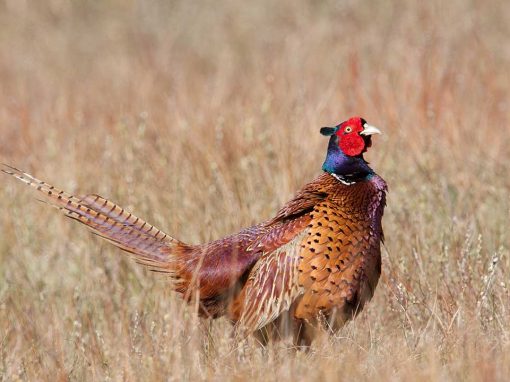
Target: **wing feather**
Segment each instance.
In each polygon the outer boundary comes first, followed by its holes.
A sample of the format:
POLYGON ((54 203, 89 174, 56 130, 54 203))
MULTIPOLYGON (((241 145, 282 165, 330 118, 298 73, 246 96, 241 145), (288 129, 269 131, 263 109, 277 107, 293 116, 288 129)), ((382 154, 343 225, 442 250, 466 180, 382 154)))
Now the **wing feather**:
POLYGON ((240 329, 250 332, 260 329, 273 321, 290 308, 297 298, 303 293, 303 289, 298 286, 298 267, 303 239, 308 235, 305 228, 290 241, 272 252, 264 254, 255 265, 251 272, 240 299, 238 310, 240 317, 237 325, 240 329))

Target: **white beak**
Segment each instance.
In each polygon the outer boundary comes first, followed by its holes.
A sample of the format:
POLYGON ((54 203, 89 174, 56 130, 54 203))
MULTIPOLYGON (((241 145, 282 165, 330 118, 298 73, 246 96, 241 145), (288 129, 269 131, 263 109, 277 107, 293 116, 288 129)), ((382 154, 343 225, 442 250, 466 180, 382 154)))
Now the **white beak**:
POLYGON ((369 136, 375 134, 381 134, 381 131, 377 128, 373 126, 366 124, 363 125, 364 129, 358 134, 369 136))

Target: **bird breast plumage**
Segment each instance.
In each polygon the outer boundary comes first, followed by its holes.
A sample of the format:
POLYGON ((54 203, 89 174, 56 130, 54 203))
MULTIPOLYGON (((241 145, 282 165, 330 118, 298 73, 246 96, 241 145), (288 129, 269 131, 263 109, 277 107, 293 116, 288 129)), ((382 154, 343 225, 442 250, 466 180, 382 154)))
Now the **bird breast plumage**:
MULTIPOLYGON (((328 320, 328 326, 333 328, 342 324, 358 312, 371 297, 377 284, 381 270, 380 245, 382 238, 381 217, 385 202, 386 185, 382 179, 375 175, 371 179, 351 185, 344 185, 328 174, 324 174, 311 183, 313 190, 320 191, 322 197, 314 202, 308 212, 298 218, 301 223, 295 231, 292 239, 274 251, 264 253, 253 268, 237 302, 236 321, 253 331, 263 327, 285 311, 292 312, 293 318, 315 325, 322 320, 328 320)), ((307 201, 312 199, 306 185, 301 194, 288 203, 282 210, 294 205, 286 214, 291 216, 301 209, 296 206, 296 200, 307 201)))

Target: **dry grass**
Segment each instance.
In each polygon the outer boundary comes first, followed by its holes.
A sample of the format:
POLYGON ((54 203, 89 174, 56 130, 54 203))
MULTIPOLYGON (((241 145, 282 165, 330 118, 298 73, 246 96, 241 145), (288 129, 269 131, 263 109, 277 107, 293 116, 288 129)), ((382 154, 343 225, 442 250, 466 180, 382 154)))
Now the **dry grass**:
POLYGON ((149 273, 103 242, 36 202, 34 194, 9 178, 0 177, 0 380, 290 380, 506 380, 510 374, 510 119, 510 9, 507 1, 370 2, 366 1, 195 2, 183 1, 0 1, 0 160, 20 167, 75 193, 100 192, 181 239, 193 243, 211 240, 268 217, 302 185, 319 173, 327 144, 317 129, 359 113, 386 133, 376 140, 367 157, 389 184, 390 191, 384 223, 387 238, 382 280, 368 309, 331 340, 315 344, 308 354, 275 347, 263 350, 251 342, 239 345, 232 338, 229 324, 221 320, 199 326, 197 319, 166 286, 164 277, 149 273))

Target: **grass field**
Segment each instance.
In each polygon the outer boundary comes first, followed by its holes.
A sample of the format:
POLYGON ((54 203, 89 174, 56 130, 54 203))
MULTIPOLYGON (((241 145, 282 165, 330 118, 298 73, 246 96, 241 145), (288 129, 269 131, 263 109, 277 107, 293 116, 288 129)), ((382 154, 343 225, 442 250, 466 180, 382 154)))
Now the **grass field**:
POLYGON ((384 222, 383 274, 375 295, 365 311, 332 339, 319 341, 307 352, 296 352, 277 345, 262 350, 253 340, 237 344, 226 321, 201 322, 168 287, 165 277, 146 271, 111 246, 37 201, 37 194, 6 176, 0 176, 0 380, 54 381, 59 380, 262 380, 267 381, 406 380, 509 380, 510 369, 510 2, 491 0, 410 2, 400 1, 204 1, 0 1, 0 161, 18 166, 57 186, 79 194, 99 192, 183 241, 194 243, 212 240, 269 217, 302 185, 319 174, 327 143, 318 130, 358 114, 383 130, 366 157, 390 186, 384 222))

